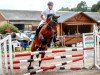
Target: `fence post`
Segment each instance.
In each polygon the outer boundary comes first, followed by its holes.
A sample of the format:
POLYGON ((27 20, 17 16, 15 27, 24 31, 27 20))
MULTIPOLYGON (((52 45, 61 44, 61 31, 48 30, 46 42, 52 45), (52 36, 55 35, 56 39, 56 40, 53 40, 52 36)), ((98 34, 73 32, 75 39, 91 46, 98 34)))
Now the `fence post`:
MULTIPOLYGON (((83 68, 85 68, 85 59, 86 53, 85 55, 85 50, 83 50, 83 68)), ((85 38, 85 34, 83 32, 83 48, 85 48, 85 41, 84 43, 85 39, 84 36, 85 38)))
POLYGON ((100 55, 99 46, 99 38, 97 36, 97 56, 96 54, 97 60, 97 64, 100 60, 100 56, 99 58, 100 55))
POLYGON ((100 68, 97 63, 97 39, 98 41, 97 37, 96 26, 94 24, 94 32, 93 30, 94 38, 94 67, 95 67, 99 69, 100 69, 100 68))
POLYGON ((3 69, 2 62, 2 54, 1 43, 0 44, 0 75, 4 74, 3 73, 3 69))
POLYGON ((7 53, 7 40, 5 40, 4 43, 4 54, 5 60, 4 58, 5 62, 6 73, 8 73, 8 66, 7 53))
POLYGON ((11 35, 7 35, 9 36, 9 42, 8 40, 9 44, 9 55, 10 59, 9 62, 10 60, 10 65, 11 75, 14 75, 13 67, 13 63, 12 50, 12 44, 11 35))

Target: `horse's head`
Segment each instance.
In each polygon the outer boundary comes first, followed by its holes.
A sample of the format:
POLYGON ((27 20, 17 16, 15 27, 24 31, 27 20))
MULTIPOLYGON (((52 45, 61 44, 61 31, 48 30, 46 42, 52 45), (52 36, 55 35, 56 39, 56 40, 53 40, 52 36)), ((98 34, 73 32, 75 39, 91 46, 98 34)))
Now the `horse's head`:
POLYGON ((58 21, 57 19, 61 16, 57 16, 53 14, 48 14, 47 17, 47 21, 46 19, 47 23, 51 23, 53 25, 57 25, 58 21))
POLYGON ((47 17, 46 23, 47 21, 47 27, 48 29, 52 29, 52 30, 55 34, 57 31, 58 19, 60 16, 57 16, 53 14, 49 14, 47 17))

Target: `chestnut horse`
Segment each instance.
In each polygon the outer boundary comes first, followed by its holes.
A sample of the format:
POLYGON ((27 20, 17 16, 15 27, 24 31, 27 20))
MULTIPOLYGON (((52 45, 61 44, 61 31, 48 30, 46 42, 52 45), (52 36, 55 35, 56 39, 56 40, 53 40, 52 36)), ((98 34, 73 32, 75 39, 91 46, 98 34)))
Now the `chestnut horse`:
MULTIPOLYGON (((39 33, 37 38, 33 41, 31 49, 32 52, 37 51, 46 51, 48 48, 54 36, 57 31, 57 22, 58 24, 57 20, 59 17, 60 16, 56 16, 52 14, 49 14, 47 17, 46 22, 41 29, 39 33)), ((41 58, 44 58, 45 54, 41 54, 41 58)), ((41 65, 41 61, 39 61, 39 67, 41 65)), ((29 68, 30 66, 31 68, 31 61, 28 67, 29 68)), ((31 55, 31 59, 33 59, 33 56, 35 55, 31 55)), ((36 55, 38 59, 39 55, 40 54, 36 55)), ((30 69, 28 69, 28 70, 29 70, 30 69)))

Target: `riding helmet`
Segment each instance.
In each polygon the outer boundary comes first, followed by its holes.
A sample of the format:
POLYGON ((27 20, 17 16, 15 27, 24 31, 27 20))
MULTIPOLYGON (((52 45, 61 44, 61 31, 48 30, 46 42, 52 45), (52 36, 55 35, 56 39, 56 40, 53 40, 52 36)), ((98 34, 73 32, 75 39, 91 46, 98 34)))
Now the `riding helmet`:
POLYGON ((50 3, 49 1, 47 5, 49 6, 53 6, 54 5, 53 2, 50 1, 50 3))

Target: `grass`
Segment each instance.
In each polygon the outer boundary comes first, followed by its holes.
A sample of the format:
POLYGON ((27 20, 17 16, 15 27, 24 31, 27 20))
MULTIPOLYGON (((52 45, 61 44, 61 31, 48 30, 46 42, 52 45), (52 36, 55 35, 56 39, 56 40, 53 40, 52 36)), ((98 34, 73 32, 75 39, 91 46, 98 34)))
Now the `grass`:
POLYGON ((15 51, 18 52, 29 51, 31 51, 31 47, 27 47, 25 51, 25 49, 21 47, 21 51, 20 48, 16 48, 15 51))

